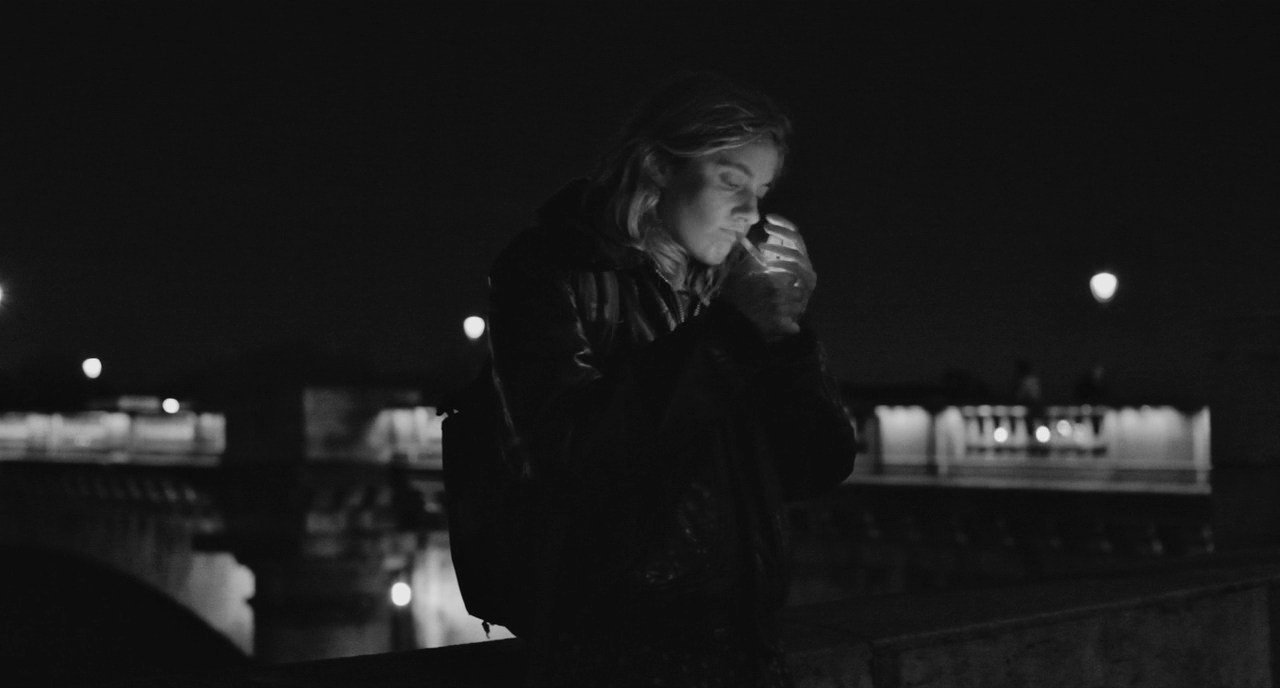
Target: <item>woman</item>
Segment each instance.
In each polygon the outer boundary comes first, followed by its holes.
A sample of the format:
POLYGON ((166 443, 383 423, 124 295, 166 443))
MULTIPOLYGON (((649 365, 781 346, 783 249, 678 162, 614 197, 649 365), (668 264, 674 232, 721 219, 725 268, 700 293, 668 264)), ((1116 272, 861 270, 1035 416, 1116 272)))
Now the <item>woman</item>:
POLYGON ((769 100, 715 75, 696 74, 673 81, 642 104, 594 178, 569 184, 541 209, 536 226, 519 235, 497 260, 491 274, 491 343, 495 378, 507 421, 508 443, 537 483, 550 487, 556 507, 542 550, 535 619, 522 633, 530 650, 531 681, 541 685, 788 686, 776 618, 787 591, 785 502, 836 486, 853 468, 854 434, 824 368, 819 347, 801 319, 817 280, 795 227, 776 217, 767 228, 775 242, 762 252, 744 239, 760 218, 758 204, 778 178, 787 152, 790 124, 769 100))

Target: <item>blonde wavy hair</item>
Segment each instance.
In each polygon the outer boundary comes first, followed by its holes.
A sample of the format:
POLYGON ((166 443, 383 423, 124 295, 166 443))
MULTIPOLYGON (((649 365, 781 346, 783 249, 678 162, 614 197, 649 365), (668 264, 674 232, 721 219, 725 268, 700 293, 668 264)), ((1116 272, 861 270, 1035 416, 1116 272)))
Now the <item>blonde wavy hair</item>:
POLYGON ((723 278, 724 266, 705 266, 693 260, 662 225, 656 210, 662 190, 658 182, 660 175, 696 157, 738 147, 762 139, 771 141, 778 149, 780 165, 789 150, 790 120, 767 96, 751 90, 716 73, 700 72, 682 75, 666 83, 641 103, 621 130, 617 143, 603 160, 594 180, 597 187, 606 190, 607 231, 620 231, 622 242, 640 249, 652 257, 665 278, 678 288, 688 289, 704 302, 712 296, 723 278))

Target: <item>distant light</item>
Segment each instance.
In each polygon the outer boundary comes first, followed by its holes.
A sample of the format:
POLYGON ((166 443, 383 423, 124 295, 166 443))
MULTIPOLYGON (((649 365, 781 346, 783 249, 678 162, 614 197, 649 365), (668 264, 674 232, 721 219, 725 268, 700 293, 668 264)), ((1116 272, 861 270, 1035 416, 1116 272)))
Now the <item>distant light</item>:
POLYGON ((181 406, 180 402, 173 398, 165 398, 161 405, 164 412, 171 414, 175 414, 180 410, 181 406))
POLYGON ((1112 300, 1116 292, 1118 285, 1118 278, 1112 273, 1103 271, 1096 274, 1090 280, 1090 289, 1093 296, 1098 303, 1103 304, 1107 303, 1112 300))
POLYGON ((402 581, 396 583, 391 587, 390 596, 392 603, 399 607, 404 607, 410 604, 413 595, 411 587, 406 583, 402 581))
POLYGON ((1009 432, 1007 428, 999 427, 993 431, 994 440, 998 443, 1003 443, 1007 441, 1009 437, 1009 432))
POLYGON ((1041 425, 1035 429, 1035 436, 1036 440, 1042 443, 1048 442, 1051 438, 1051 431, 1047 426, 1041 425))
POLYGON ((1073 427, 1070 421, 1063 419, 1057 422, 1056 426, 1059 434, 1063 436, 1070 436, 1073 431, 1073 427))
POLYGON ((3 287, 0 287, 0 303, 2 303, 4 298, 4 292, 3 287))
POLYGON ((475 316, 470 316, 465 319, 463 323, 464 332, 468 338, 474 341, 479 339, 484 334, 486 327, 486 323, 483 317, 475 316))
POLYGON ((90 379, 96 379, 101 375, 103 368, 102 362, 97 358, 88 358, 83 361, 82 365, 82 369, 86 377, 90 379))

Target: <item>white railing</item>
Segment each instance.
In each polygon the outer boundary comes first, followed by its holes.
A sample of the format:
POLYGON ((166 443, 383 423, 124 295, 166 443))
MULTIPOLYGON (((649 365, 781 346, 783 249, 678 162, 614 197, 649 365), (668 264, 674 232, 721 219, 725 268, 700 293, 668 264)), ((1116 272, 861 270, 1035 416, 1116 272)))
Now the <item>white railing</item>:
POLYGON ((859 473, 942 476, 1054 478, 1181 483, 1207 487, 1211 465, 1209 440, 1210 422, 1208 407, 1189 412, 1165 406, 1120 407, 1092 406, 1050 406, 1037 413, 1018 405, 949 406, 935 413, 918 406, 878 406, 866 428, 869 459, 859 473))
POLYGON ((0 414, 0 459, 91 461, 96 462, 184 463, 206 463, 217 458, 225 449, 225 420, 221 414, 184 411, 172 414, 144 414, 115 411, 88 411, 76 413, 51 413, 13 412, 0 414))
MULTIPOLYGON (((181 411, 171 414, 156 412, 90 411, 74 413, 11 412, 0 414, 0 460, 59 461, 100 463, 217 464, 226 450, 226 418, 224 414, 181 411)), ((396 462, 427 469, 441 468, 442 418, 432 407, 412 406, 362 405, 363 397, 338 389, 309 389, 304 392, 304 430, 300 450, 307 460, 355 461, 382 464, 396 462)))

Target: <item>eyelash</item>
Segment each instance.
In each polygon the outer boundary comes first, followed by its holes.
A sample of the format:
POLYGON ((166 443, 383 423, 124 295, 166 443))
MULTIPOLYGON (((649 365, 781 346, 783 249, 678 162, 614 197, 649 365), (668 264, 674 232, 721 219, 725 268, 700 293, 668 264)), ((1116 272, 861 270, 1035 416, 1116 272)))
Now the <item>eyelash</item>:
MULTIPOLYGON (((736 193, 746 188, 746 183, 737 184, 721 179, 722 184, 726 190, 736 193)), ((768 192, 767 190, 757 195, 757 200, 763 200, 768 192)))

